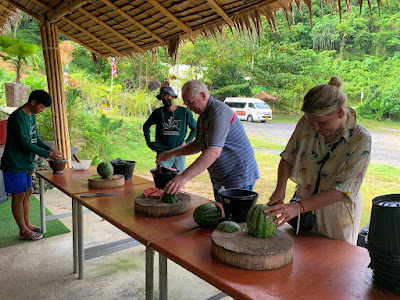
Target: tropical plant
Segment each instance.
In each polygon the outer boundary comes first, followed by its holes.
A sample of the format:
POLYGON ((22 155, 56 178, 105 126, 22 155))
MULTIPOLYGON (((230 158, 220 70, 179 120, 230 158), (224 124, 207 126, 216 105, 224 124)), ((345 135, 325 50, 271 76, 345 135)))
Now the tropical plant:
POLYGON ((31 65, 34 69, 38 69, 38 58, 36 53, 39 49, 38 45, 22 42, 18 39, 14 39, 10 37, 2 35, 4 36, 0 36, 0 50, 6 54, 0 54, 4 61, 10 60, 15 64, 16 76, 16 83, 20 83, 21 75, 21 69, 23 65, 31 65))

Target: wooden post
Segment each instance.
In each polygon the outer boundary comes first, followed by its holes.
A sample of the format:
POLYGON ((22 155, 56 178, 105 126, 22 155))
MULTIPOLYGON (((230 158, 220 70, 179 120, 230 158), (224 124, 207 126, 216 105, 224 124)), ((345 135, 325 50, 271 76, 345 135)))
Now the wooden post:
POLYGON ((52 99, 52 103, 51 107, 55 142, 57 148, 63 153, 63 157, 68 160, 68 167, 71 167, 71 155, 69 134, 65 95, 63 85, 63 79, 61 59, 60 56, 59 41, 57 28, 53 23, 48 22, 44 23, 40 23, 39 25, 41 36, 44 60, 45 62, 46 71, 49 93, 52 99))

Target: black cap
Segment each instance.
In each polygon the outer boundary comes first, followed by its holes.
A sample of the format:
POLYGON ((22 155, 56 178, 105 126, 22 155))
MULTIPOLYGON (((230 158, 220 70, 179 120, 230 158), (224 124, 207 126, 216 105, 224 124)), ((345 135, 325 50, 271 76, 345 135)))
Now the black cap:
POLYGON ((161 98, 168 95, 174 96, 172 97, 177 97, 177 96, 172 88, 173 87, 168 86, 164 86, 160 88, 160 90, 159 94, 155 97, 159 100, 163 99, 161 98))

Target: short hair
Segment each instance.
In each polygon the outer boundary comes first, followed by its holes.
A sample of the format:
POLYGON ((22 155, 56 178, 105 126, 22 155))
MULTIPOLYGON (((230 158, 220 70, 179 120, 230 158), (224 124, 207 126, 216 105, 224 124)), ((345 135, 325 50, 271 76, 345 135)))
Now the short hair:
POLYGON ((329 115, 336 112, 338 108, 343 107, 346 112, 347 108, 348 99, 346 95, 339 89, 342 83, 337 76, 333 76, 327 84, 322 84, 314 87, 308 91, 303 100, 303 104, 301 110, 305 113, 321 116, 329 115))
POLYGON ((209 96, 209 92, 208 89, 204 83, 198 80, 190 80, 185 83, 182 88, 182 96, 185 92, 186 94, 186 90, 189 90, 190 94, 190 97, 194 97, 198 95, 199 93, 203 92, 208 96, 209 96))
POLYGON ((28 103, 30 103, 34 100, 37 102, 35 103, 40 103, 47 107, 51 106, 52 102, 50 95, 45 91, 43 90, 35 90, 31 92, 28 99, 28 103))

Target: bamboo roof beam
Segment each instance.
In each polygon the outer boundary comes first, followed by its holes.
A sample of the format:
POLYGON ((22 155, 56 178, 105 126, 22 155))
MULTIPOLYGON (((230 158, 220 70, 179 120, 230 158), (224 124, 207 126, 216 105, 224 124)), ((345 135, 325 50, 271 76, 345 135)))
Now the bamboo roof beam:
POLYGON ((116 30, 111 27, 101 20, 86 10, 80 7, 78 10, 82 13, 86 15, 88 17, 97 22, 105 28, 109 30, 109 31, 113 33, 118 37, 125 41, 125 42, 138 50, 143 53, 145 52, 145 50, 139 46, 134 43, 116 30))
POLYGON ((43 17, 33 13, 23 6, 10 0, 6 0, 9 4, 14 6, 20 10, 30 15, 40 21, 43 21, 43 17))
POLYGON ((166 16, 174 23, 180 28, 191 35, 193 34, 193 33, 192 29, 185 24, 177 18, 172 14, 156 0, 146 0, 150 3, 166 16))
POLYGON ((72 1, 66 1, 61 4, 53 13, 49 13, 47 16, 49 20, 57 20, 63 17, 67 14, 75 10, 83 5, 89 1, 90 0, 76 0, 72 1))
POLYGON ((148 29, 138 21, 133 18, 120 8, 113 3, 108 0, 100 0, 105 4, 119 13, 129 21, 131 22, 160 42, 163 45, 167 44, 157 35, 150 30, 148 29))
POLYGON ((14 13, 16 11, 14 10, 9 8, 0 3, 0 8, 1 8, 7 11, 8 12, 14 13))
POLYGON ((38 0, 31 0, 31 1, 40 6, 44 8, 50 12, 54 12, 55 10, 51 7, 45 4, 38 0))
POLYGON ((72 21, 67 18, 63 18, 63 21, 67 22, 69 24, 79 30, 93 39, 109 50, 116 56, 122 56, 122 54, 94 35, 85 29, 81 26, 72 21))
POLYGON ((212 9, 218 13, 228 24, 229 26, 233 27, 234 25, 233 21, 232 21, 222 8, 213 0, 207 0, 207 1, 210 5, 212 9))
POLYGON ((103 55, 96 50, 88 46, 72 36, 62 30, 58 28, 58 32, 66 36, 75 42, 79 44, 85 48, 86 48, 97 55, 97 56, 102 57, 103 55))

